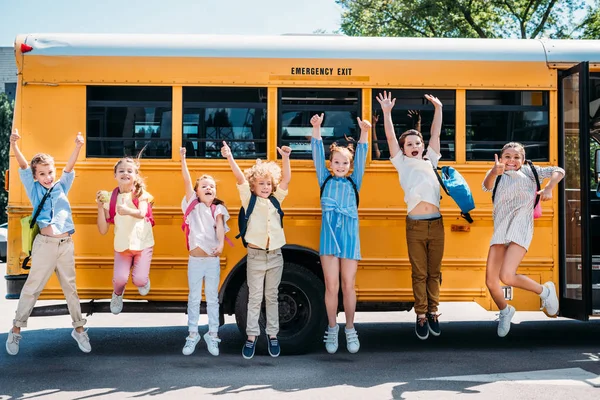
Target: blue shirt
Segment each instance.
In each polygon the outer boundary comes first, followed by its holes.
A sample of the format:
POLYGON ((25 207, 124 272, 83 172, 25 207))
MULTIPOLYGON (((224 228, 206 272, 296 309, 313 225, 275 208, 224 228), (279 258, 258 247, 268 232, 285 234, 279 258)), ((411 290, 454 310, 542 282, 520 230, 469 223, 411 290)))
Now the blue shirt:
MULTIPOLYGON (((69 201, 67 195, 72 185, 75 175, 74 170, 68 172, 64 171, 58 181, 54 183, 54 188, 46 200, 36 222, 41 229, 52 225, 53 234, 57 235, 65 233, 74 233, 74 224, 72 218, 72 213, 69 201)), ((34 180, 32 171, 29 167, 25 169, 19 169, 19 176, 25 188, 28 197, 33 207, 34 214, 44 196, 48 190, 38 182, 34 180)))

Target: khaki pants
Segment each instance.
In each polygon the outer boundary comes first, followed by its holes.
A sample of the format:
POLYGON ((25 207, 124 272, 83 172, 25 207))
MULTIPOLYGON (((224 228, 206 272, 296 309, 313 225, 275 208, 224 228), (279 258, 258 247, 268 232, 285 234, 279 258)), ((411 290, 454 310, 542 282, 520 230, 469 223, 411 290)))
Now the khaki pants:
POLYGON ((267 335, 276 336, 279 331, 279 315, 278 290, 282 275, 283 269, 283 259, 281 249, 266 251, 248 247, 247 266, 247 281, 249 293, 246 334, 254 336, 260 336, 260 330, 258 322, 260 313, 264 290, 266 317, 267 322, 266 331, 267 335))
POLYGON ((412 268, 412 282, 415 301, 414 309, 417 314, 434 313, 438 310, 441 279, 441 265, 444 248, 444 230, 443 221, 441 218, 434 220, 414 220, 407 217, 406 224, 406 236, 407 240, 409 257, 412 268))
POLYGON ((60 284, 62 288, 73 323, 74 327, 85 326, 86 320, 82 318, 80 303, 76 288, 75 277, 74 246, 71 238, 54 238, 38 234, 34 240, 32 248, 31 267, 29 275, 21 292, 14 322, 15 327, 26 327, 28 319, 40 294, 53 273, 56 272, 60 284))

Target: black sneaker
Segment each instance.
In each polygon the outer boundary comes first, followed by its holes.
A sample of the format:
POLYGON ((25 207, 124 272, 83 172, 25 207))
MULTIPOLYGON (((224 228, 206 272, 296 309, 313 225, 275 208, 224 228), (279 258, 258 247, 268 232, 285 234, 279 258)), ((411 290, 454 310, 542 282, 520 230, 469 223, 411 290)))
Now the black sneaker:
POLYGON ((268 350, 269 354, 273 357, 278 357, 280 354, 280 346, 277 338, 272 338, 268 337, 268 350))
POLYGON ((415 332, 418 338, 422 340, 426 340, 428 338, 429 334, 429 326, 427 318, 425 317, 419 318, 417 315, 415 330, 415 332))
POLYGON ((439 323, 438 318, 440 314, 431 313, 427 313, 427 317, 429 332, 433 335, 437 337, 441 334, 440 326, 439 323))
POLYGON ((253 341, 247 340, 245 343, 244 348, 243 346, 242 354, 245 359, 252 359, 255 353, 255 349, 256 339, 253 341))

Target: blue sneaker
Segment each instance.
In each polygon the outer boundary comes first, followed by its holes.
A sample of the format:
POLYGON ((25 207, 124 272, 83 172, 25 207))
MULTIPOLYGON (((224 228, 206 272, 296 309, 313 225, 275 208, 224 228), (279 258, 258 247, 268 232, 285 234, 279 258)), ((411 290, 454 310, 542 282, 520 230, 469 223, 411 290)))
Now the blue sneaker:
POLYGON ((245 359, 252 359, 255 353, 255 349, 256 339, 253 341, 247 340, 245 343, 244 348, 243 346, 242 354, 245 359))
POLYGON ((280 346, 277 338, 272 338, 268 337, 268 348, 269 354, 273 357, 278 357, 280 354, 280 346))

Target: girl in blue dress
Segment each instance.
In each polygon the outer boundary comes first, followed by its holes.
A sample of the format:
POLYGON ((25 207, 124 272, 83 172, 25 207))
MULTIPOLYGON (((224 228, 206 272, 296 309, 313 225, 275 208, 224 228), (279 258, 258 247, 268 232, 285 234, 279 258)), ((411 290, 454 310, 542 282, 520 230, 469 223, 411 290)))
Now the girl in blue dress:
POLYGON ((325 302, 328 318, 328 327, 324 340, 326 349, 331 355, 337 351, 339 327, 336 321, 340 280, 341 274, 344 308, 346 319, 346 334, 347 348, 350 353, 357 353, 361 345, 354 324, 354 317, 356 305, 355 280, 358 262, 361 258, 360 251, 358 209, 358 193, 361 187, 368 149, 368 136, 371 125, 369 121, 357 118, 361 133, 355 152, 352 143, 341 145, 334 143, 330 146, 330 170, 326 166, 324 149, 320 130, 325 114, 312 116, 310 123, 313 127, 311 143, 312 155, 321 192, 322 222, 320 237, 320 255, 326 286, 325 302), (354 160, 356 158, 352 174, 348 176, 354 160))

